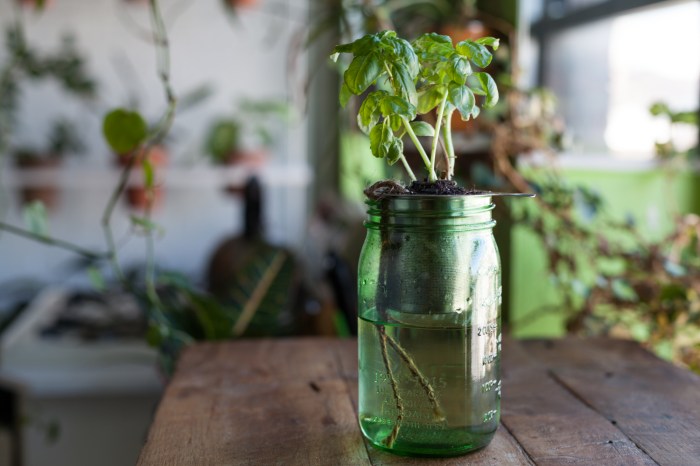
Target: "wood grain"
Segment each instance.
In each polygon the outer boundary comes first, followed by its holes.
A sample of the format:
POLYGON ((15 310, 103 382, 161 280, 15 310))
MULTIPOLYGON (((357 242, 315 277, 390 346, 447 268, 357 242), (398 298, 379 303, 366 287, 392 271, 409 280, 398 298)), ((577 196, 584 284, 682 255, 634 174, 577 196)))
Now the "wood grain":
POLYGON ((369 464, 345 382, 340 375, 333 343, 329 340, 304 339, 300 340, 270 340, 198 345, 190 348, 183 354, 175 377, 167 389, 139 460, 140 465, 278 465, 369 464))
POLYGON ((537 465, 573 464, 644 465, 655 463, 623 433, 597 412, 584 404, 549 375, 547 366, 527 352, 517 341, 506 339, 503 350, 503 387, 502 422, 511 432, 523 448, 537 465))
POLYGON ((183 354, 175 376, 169 385, 157 413, 139 461, 140 466, 215 465, 466 465, 595 464, 599 465, 700 464, 700 377, 672 366, 631 343, 602 340, 575 340, 520 342, 508 340, 504 341, 502 422, 491 445, 479 451, 455 458, 425 459, 400 457, 375 449, 361 436, 357 415, 357 345, 355 340, 309 338, 305 339, 251 340, 193 346, 183 354))
POLYGON ((582 340, 570 339, 563 342, 532 342, 525 345, 529 352, 543 361, 557 380, 586 405, 599 412, 659 464, 686 465, 700 465, 700 377, 659 359, 633 342, 614 340, 582 340))

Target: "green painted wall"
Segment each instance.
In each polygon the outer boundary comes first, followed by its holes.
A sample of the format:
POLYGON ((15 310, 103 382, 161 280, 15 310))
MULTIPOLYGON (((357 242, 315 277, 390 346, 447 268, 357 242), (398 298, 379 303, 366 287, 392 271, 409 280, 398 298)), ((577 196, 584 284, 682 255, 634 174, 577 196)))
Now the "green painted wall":
MULTIPOLYGON (((672 229, 674 216, 688 212, 700 213, 700 173, 688 171, 670 174, 661 170, 631 171, 612 171, 569 169, 561 172, 573 184, 581 184, 593 189, 603 195, 610 213, 622 219, 631 214, 644 235, 651 239, 660 239, 672 229)), ((515 337, 554 337, 564 335, 564 317, 557 307, 558 299, 556 289, 548 277, 544 253, 539 240, 531 231, 516 225, 512 231, 512 247, 510 269, 511 283, 510 309, 511 329, 515 337)))

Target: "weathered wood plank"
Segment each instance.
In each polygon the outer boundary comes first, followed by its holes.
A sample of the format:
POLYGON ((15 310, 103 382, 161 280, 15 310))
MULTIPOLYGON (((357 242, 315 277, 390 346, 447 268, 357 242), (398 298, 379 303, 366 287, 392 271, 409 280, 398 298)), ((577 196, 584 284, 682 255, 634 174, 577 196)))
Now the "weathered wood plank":
POLYGON ((288 340, 253 340, 216 344, 202 344, 189 349, 181 359, 176 376, 169 385, 139 460, 139 465, 309 464, 342 464, 409 465, 421 463, 446 465, 477 464, 654 464, 653 458, 661 464, 700 464, 700 378, 661 361, 632 344, 604 340, 520 343, 508 340, 504 343, 502 424, 492 444, 480 451, 460 457, 443 459, 415 459, 395 456, 378 450, 362 440, 357 418, 357 348, 355 340, 292 339, 288 340))
POLYGON ((332 340, 303 339, 299 340, 268 340, 196 345, 183 354, 176 375, 168 387, 139 460, 139 465, 247 465, 275 464, 286 465, 369 464, 345 381, 341 378, 332 340))
POLYGON ((583 340, 569 339, 564 341, 527 343, 526 348, 546 365, 559 382, 584 402, 600 413, 625 434, 659 464, 688 465, 700 465, 700 377, 659 359, 632 342, 605 340, 583 340))
MULTIPOLYGON (((492 442, 485 448, 479 451, 462 456, 449 458, 410 458, 394 455, 377 449, 365 440, 366 448, 373 465, 412 465, 425 464, 451 466, 464 465, 528 465, 532 464, 518 444, 506 429, 500 426, 492 442)), ((353 340, 346 340, 338 345, 338 356, 342 373, 345 374, 348 385, 348 390, 351 395, 355 411, 358 403, 357 368, 357 342, 353 340)), ((358 421, 356 417, 355 422, 359 431, 358 421)))
POLYGON ((561 464, 649 465, 654 463, 648 456, 631 442, 628 437, 597 412, 584 404, 549 375, 547 367, 526 352, 519 342, 506 339, 503 350, 503 382, 502 423, 509 429, 520 445, 538 465, 561 464))

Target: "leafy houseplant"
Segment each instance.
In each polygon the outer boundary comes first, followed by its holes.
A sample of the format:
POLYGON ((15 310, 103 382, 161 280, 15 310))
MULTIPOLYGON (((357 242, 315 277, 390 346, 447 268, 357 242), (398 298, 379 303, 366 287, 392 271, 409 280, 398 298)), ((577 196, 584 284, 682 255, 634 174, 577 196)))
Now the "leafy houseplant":
POLYGON ((290 109, 285 103, 275 100, 243 100, 239 105, 238 115, 222 117, 213 122, 206 136, 205 150, 215 164, 232 165, 239 164, 251 167, 258 167, 265 162, 265 149, 271 146, 275 140, 272 129, 271 119, 275 118, 286 123, 290 118, 290 109))
POLYGON ((496 104, 499 92, 491 75, 479 70, 489 65, 499 40, 488 37, 453 44, 449 37, 433 33, 422 35, 411 43, 386 30, 334 48, 333 60, 344 52, 354 56, 344 74, 339 100, 344 106, 353 95, 365 96, 356 116, 360 129, 369 136, 371 153, 392 165, 400 161, 412 182, 407 188, 393 181, 381 181, 368 188, 368 231, 359 265, 359 416, 363 433, 376 447, 397 453, 436 456, 460 454, 483 447, 491 440, 498 424, 500 392, 500 262, 491 230, 492 193, 469 191, 453 182, 455 157, 450 124, 456 112, 464 121, 477 117, 481 108, 496 104), (420 182, 404 155, 404 136, 416 145, 428 177, 420 182), (417 119, 418 115, 435 112, 435 126, 417 119), (426 151, 418 137, 432 137, 426 151))
POLYGON ((360 129, 369 136, 373 155, 387 160, 390 165, 401 162, 412 181, 418 180, 403 154, 403 136, 407 135, 418 150, 428 173, 428 181, 434 183, 438 178, 450 181, 454 174, 455 151, 452 144, 451 121, 456 110, 464 121, 477 117, 480 112, 475 96, 484 96, 483 107, 492 107, 498 100, 498 90, 494 80, 487 72, 473 71, 473 67, 484 68, 491 62, 492 56, 487 47, 498 48, 499 41, 488 36, 474 41, 466 40, 454 45, 449 37, 433 33, 422 35, 411 44, 400 38, 391 30, 376 34, 368 35, 352 43, 337 46, 332 58, 336 60, 340 53, 351 53, 354 57, 345 73, 340 95, 341 105, 345 105, 353 94, 360 95, 376 84, 378 88, 367 95, 360 107, 357 118, 360 129), (437 111, 435 126, 423 121, 416 121, 416 116, 437 111), (418 139, 419 135, 432 137, 429 156, 418 139), (443 144, 443 160, 437 160, 439 143, 443 144))

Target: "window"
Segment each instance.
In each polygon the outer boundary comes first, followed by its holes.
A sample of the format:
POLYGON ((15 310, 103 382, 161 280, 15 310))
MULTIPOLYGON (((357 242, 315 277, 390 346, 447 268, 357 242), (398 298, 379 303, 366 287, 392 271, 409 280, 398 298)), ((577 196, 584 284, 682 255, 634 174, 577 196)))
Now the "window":
POLYGON ((628 0, 600 2, 546 2, 544 10, 547 15, 533 26, 533 33, 539 38, 541 63, 539 73, 540 83, 551 88, 559 98, 562 113, 573 138, 573 152, 606 153, 618 158, 633 159, 647 159, 653 157, 654 143, 672 138, 679 149, 685 149, 697 144, 698 133, 695 127, 679 125, 671 132, 667 122, 649 114, 650 105, 658 101, 666 102, 672 110, 697 110, 700 100, 700 1, 656 2, 650 7, 625 10, 620 5, 627 4, 633 6, 646 2, 628 0))

